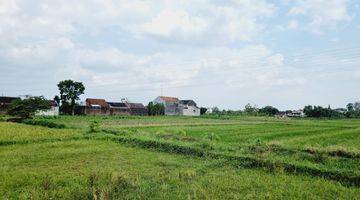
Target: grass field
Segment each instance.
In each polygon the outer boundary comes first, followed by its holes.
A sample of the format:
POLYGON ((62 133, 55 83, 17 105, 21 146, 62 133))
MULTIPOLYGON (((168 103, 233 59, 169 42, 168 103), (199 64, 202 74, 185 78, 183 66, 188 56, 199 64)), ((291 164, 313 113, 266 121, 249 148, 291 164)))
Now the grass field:
POLYGON ((64 124, 66 128, 60 129, 29 125, 0 122, 0 199, 56 199, 60 198, 73 199, 255 199, 360 199, 360 120, 295 120, 258 117, 121 117, 61 116, 52 118, 39 118, 35 120, 64 124), (99 121, 100 131, 92 134, 89 127, 92 121, 99 121))

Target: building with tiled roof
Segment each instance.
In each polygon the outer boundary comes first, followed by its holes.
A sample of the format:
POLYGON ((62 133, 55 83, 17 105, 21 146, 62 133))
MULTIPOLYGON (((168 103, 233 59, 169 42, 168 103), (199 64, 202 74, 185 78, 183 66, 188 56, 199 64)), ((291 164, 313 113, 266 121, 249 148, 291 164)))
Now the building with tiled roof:
POLYGON ((175 115, 194 116, 199 116, 200 114, 200 110, 194 100, 179 100, 179 98, 175 97, 173 97, 159 96, 152 102, 156 104, 160 104, 164 105, 165 115, 175 115))

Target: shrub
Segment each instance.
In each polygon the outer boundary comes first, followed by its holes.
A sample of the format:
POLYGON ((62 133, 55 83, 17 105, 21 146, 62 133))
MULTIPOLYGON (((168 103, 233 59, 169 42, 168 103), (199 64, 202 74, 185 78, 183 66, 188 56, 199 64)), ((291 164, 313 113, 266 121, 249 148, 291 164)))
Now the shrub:
POLYGON ((0 116, 0 122, 5 122, 6 120, 5 116, 1 115, 0 116))
POLYGON ((90 125, 90 131, 91 133, 95 133, 100 131, 100 125, 98 121, 93 121, 90 125))
POLYGON ((63 124, 58 124, 53 122, 40 120, 35 120, 28 119, 20 121, 25 124, 32 125, 42 126, 50 128, 55 128, 62 129, 67 127, 63 124))
POLYGON ((149 102, 148 106, 147 107, 148 111, 148 115, 152 116, 159 115, 164 115, 165 111, 165 108, 163 104, 153 103, 154 102, 149 102))
POLYGON ((34 116, 36 112, 41 111, 47 110, 51 108, 51 103, 43 97, 30 97, 32 98, 24 99, 25 100, 18 99, 13 101, 7 112, 8 115, 20 117, 25 119, 30 118, 34 116))
POLYGON ((218 141, 220 139, 218 135, 213 133, 208 133, 205 137, 205 139, 207 139, 211 141, 218 141))
POLYGON ((179 179, 184 180, 189 182, 193 180, 194 178, 195 180, 196 175, 197 175, 195 170, 187 170, 183 171, 180 171, 178 174, 179 179))

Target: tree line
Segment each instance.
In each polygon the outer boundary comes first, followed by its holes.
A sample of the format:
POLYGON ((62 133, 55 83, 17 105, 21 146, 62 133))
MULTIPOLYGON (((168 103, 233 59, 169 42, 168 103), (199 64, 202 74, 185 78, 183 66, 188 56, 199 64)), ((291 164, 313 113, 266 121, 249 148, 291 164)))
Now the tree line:
MULTIPOLYGON (((306 117, 315 118, 360 118, 360 102, 351 103, 347 104, 346 108, 342 108, 332 109, 329 105, 328 107, 316 106, 308 105, 303 108, 303 112, 306 117)), ((275 107, 271 106, 266 106, 259 108, 255 105, 247 104, 243 110, 221 110, 216 107, 213 110, 212 115, 236 115, 259 116, 275 116, 277 115, 291 113, 291 110, 281 111, 275 107)))
MULTIPOLYGON (((60 107, 60 113, 67 115, 74 115, 80 99, 80 95, 84 94, 85 90, 85 86, 82 82, 78 82, 71 80, 63 80, 57 85, 60 95, 55 95, 54 100, 60 107)), ((303 108, 304 113, 307 117, 316 118, 360 118, 360 102, 356 102, 347 104, 346 108, 332 109, 330 106, 326 107, 308 105, 303 108)), ((39 97, 31 97, 23 100, 19 99, 14 101, 7 112, 9 115, 16 116, 23 118, 32 118, 36 112, 51 109, 51 102, 41 96, 39 97)), ((207 115, 240 115, 261 116, 274 116, 283 113, 291 113, 291 111, 280 112, 276 107, 270 106, 266 106, 259 108, 255 105, 247 104, 243 110, 221 110, 216 107, 212 109, 212 113, 207 115)), ((147 106, 148 111, 148 115, 152 116, 165 114, 165 109, 164 105, 151 102, 149 102, 147 106)), ((207 114, 207 108, 201 107, 199 112, 202 116, 207 114)))

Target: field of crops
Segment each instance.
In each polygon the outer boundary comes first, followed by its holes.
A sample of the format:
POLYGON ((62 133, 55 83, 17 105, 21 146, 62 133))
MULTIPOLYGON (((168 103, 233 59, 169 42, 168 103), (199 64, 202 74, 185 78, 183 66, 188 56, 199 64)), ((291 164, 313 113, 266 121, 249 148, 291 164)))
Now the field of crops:
POLYGON ((0 122, 0 198, 9 199, 17 198, 22 199, 32 198, 37 199, 61 198, 76 199, 244 199, 359 199, 360 193, 360 120, 297 120, 254 117, 119 117, 62 116, 51 118, 37 118, 32 125, 19 124, 0 122), (66 128, 48 128, 46 124, 63 124, 66 128), (99 123, 96 131, 90 131, 90 126, 95 121, 99 123))

